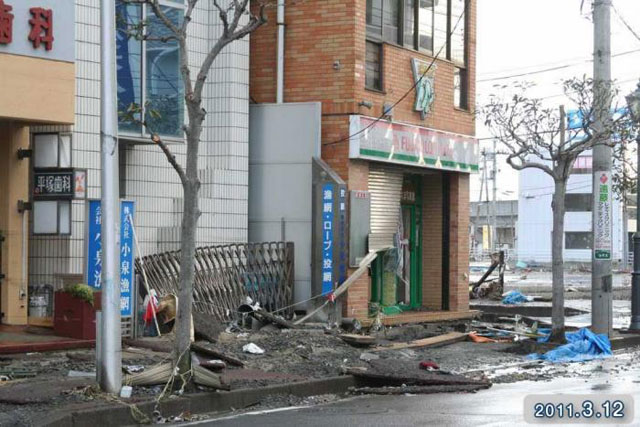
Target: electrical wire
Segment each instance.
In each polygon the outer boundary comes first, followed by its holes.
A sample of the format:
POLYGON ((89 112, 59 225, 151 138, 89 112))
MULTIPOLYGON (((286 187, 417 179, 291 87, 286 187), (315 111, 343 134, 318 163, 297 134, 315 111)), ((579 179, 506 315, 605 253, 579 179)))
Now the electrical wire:
MULTIPOLYGON (((583 61, 551 67, 544 69, 503 76, 476 80, 476 83, 480 83, 503 80, 532 75, 569 68, 586 63, 593 62, 593 59, 588 59, 583 61)), ((640 49, 633 49, 635 50, 626 51, 611 55, 612 58, 628 55, 634 53, 640 52, 640 49)))
MULTIPOLYGON (((391 110, 403 101, 409 94, 413 92, 418 85, 432 68, 435 62, 440 56, 446 44, 443 44, 431 61, 427 68, 420 77, 415 82, 409 90, 404 93, 404 95, 388 108, 378 117, 365 127, 355 133, 341 139, 323 144, 323 147, 341 143, 349 140, 352 138, 365 132, 376 124, 385 117, 387 111, 391 110)), ((462 19, 466 15, 469 2, 465 0, 465 6, 463 11, 458 18, 457 22, 449 33, 447 39, 449 39, 455 32, 462 19)))
POLYGON ((611 5, 615 13, 624 26, 631 32, 636 39, 640 41, 640 37, 638 34, 628 23, 612 2, 611 5))

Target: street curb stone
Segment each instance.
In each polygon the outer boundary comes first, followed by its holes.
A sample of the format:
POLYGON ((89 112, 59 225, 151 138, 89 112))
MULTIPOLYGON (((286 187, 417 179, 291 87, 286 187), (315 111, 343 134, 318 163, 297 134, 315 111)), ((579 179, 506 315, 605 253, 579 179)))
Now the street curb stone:
MULTIPOLYGON (((268 386, 258 388, 195 394, 188 397, 182 397, 163 401, 160 406, 163 416, 176 416, 186 411, 192 414, 198 414, 239 409, 254 405, 258 403, 267 396, 283 394, 304 397, 326 394, 345 393, 350 387, 357 386, 359 382, 352 376, 346 375, 337 377, 268 386)), ((136 424, 129 407, 124 405, 109 404, 97 408, 85 409, 63 410, 36 421, 34 426, 66 427, 75 426, 110 427, 136 424)), ((136 403, 137 408, 151 419, 155 404, 155 400, 136 403)))

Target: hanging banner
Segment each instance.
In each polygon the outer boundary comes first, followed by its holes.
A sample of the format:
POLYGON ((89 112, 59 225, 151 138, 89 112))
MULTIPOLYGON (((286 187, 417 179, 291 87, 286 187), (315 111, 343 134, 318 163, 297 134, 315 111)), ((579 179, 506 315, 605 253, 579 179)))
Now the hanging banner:
POLYGON ((597 172, 594 188, 596 190, 594 193, 597 198, 594 229, 594 258, 600 260, 610 260, 612 249, 612 190, 611 185, 612 181, 610 172, 597 172))
MULTIPOLYGON (((132 221, 135 216, 135 205, 133 201, 120 201, 120 284, 121 316, 127 317, 132 315, 132 288, 134 280, 134 245, 132 227, 132 221)), ((87 211, 87 235, 85 240, 86 254, 86 281, 88 285, 96 289, 101 289, 102 257, 101 226, 102 216, 100 200, 89 200, 87 211)))
POLYGON ((350 134, 354 136, 350 139, 349 152, 350 158, 357 158, 436 169, 464 172, 478 172, 479 146, 477 139, 473 137, 450 133, 417 126, 403 124, 356 115, 351 115, 350 120, 350 134))

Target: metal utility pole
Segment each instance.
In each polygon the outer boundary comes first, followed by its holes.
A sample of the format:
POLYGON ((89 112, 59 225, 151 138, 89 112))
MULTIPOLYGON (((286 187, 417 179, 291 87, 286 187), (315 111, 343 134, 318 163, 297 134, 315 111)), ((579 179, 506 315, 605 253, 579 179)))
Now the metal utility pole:
POLYGON ((492 151, 493 169, 492 177, 493 183, 492 212, 492 240, 493 250, 495 251, 499 249, 497 246, 498 241, 497 234, 497 171, 498 173, 497 164, 497 155, 496 157, 497 145, 495 138, 493 141, 493 153, 492 151))
MULTIPOLYGON (((636 231, 633 237, 633 253, 634 255, 633 262, 631 308, 631 320, 629 330, 636 333, 640 332, 640 132, 636 136, 637 163, 636 166, 636 183, 637 187, 636 194, 636 231)), ((638 125, 640 125, 640 83, 638 83, 637 89, 626 97, 630 113, 638 125)), ((627 254, 625 247, 625 257, 627 254)))
MULTIPOLYGON (((611 207, 612 193, 611 181, 612 149, 600 143, 593 148, 593 213, 592 220, 593 242, 592 277, 592 330, 596 333, 604 333, 610 335, 612 331, 612 269, 611 265, 612 249, 612 211, 611 207)), ((594 39, 594 74, 595 132, 603 132, 610 120, 610 91, 611 83, 610 16, 611 0, 594 0, 593 5, 594 39)))
POLYGON ((101 205, 102 265, 102 318, 99 336, 101 340, 99 347, 101 353, 98 358, 97 377, 102 390, 109 393, 119 393, 122 385, 121 368, 121 337, 119 263, 119 229, 118 158, 115 43, 116 39, 115 0, 101 0, 101 184, 101 205))

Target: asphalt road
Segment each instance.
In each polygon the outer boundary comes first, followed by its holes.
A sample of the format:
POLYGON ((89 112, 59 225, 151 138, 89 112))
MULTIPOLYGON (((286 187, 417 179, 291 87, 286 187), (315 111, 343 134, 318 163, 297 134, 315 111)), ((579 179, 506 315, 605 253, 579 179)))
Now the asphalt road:
POLYGON ((622 371, 607 368, 614 358, 607 362, 591 362, 583 367, 591 370, 595 364, 603 364, 603 372, 587 380, 578 375, 571 378, 562 378, 548 382, 524 382, 494 385, 491 389, 473 394, 445 394, 410 396, 367 396, 351 398, 327 405, 302 408, 285 408, 223 417, 191 424, 202 426, 302 426, 306 427, 371 426, 421 426, 426 425, 449 426, 504 426, 525 425, 523 413, 524 397, 529 394, 556 394, 560 393, 581 394, 631 394, 635 400, 637 409, 632 425, 640 425, 640 367, 622 371))

